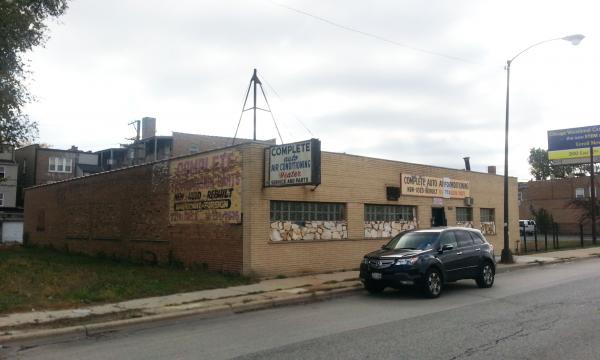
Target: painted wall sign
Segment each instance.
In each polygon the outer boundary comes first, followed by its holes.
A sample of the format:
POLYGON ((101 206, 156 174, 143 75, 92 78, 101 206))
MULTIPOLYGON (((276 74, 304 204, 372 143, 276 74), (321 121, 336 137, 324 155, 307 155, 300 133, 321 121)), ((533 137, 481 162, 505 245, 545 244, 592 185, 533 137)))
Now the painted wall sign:
POLYGON ((299 186, 304 185, 319 185, 321 180, 321 160, 320 141, 316 139, 287 144, 272 146, 265 150, 265 187, 299 186))
POLYGON ((242 160, 241 153, 235 149, 216 152, 171 160, 169 170, 170 191, 169 198, 170 203, 169 218, 171 224, 186 224, 202 222, 221 223, 241 223, 241 184, 242 160))
MULTIPOLYGON (((556 163, 579 163, 589 161, 590 153, 590 147, 600 147, 600 125, 592 126, 548 131, 548 159, 556 163)), ((594 156, 600 156, 600 149, 594 149, 594 156)))
POLYGON ((401 174, 401 191, 402 195, 415 196, 421 196, 439 198, 464 198, 470 196, 470 185, 469 181, 451 179, 446 177, 443 178, 413 175, 409 174, 401 174))

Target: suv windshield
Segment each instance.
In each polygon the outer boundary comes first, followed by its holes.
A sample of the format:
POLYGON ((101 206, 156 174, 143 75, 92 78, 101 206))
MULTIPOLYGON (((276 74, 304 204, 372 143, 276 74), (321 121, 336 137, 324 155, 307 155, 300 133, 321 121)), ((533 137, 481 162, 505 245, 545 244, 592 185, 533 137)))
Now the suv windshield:
POLYGON ((437 238, 439 234, 438 232, 409 232, 407 233, 402 233, 393 238, 389 243, 384 246, 384 249, 394 250, 397 249, 415 249, 424 250, 432 248, 433 243, 437 238))

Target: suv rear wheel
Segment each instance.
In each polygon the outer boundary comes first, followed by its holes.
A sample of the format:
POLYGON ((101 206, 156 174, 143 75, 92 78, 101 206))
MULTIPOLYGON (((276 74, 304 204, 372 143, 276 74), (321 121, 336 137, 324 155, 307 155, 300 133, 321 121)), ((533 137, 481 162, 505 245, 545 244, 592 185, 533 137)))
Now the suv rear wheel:
POLYGON ((478 287, 483 288, 489 288, 493 286, 494 280, 494 269, 491 263, 486 261, 479 270, 479 274, 476 280, 478 287))
POLYGON ((442 291, 443 283, 441 275, 439 271, 434 268, 432 268, 427 271, 426 275, 422 284, 422 289, 425 295, 430 298, 435 298, 439 296, 442 291))

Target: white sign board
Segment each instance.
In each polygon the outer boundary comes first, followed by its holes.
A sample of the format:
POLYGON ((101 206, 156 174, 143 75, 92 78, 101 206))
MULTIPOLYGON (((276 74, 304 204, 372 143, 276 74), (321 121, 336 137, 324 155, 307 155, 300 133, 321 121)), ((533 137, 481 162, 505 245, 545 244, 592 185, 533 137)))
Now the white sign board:
POLYGON ((320 161, 321 163, 320 142, 317 138, 289 144, 278 145, 269 147, 265 152, 265 187, 297 186, 302 185, 320 185, 320 161))

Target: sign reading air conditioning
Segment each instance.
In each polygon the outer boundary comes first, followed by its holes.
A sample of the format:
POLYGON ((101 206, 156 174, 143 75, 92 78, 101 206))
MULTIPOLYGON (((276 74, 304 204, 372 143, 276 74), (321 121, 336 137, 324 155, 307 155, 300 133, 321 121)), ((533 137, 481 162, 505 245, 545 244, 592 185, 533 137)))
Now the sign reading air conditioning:
POLYGON ((408 174, 401 174, 401 189, 402 195, 431 197, 440 198, 464 198, 470 196, 470 185, 469 181, 451 179, 446 177, 440 178, 436 177, 420 176, 408 174))
POLYGON ((321 181, 321 160, 320 141, 316 139, 287 144, 272 146, 265 150, 265 187, 301 186, 302 185, 319 185, 321 181))

